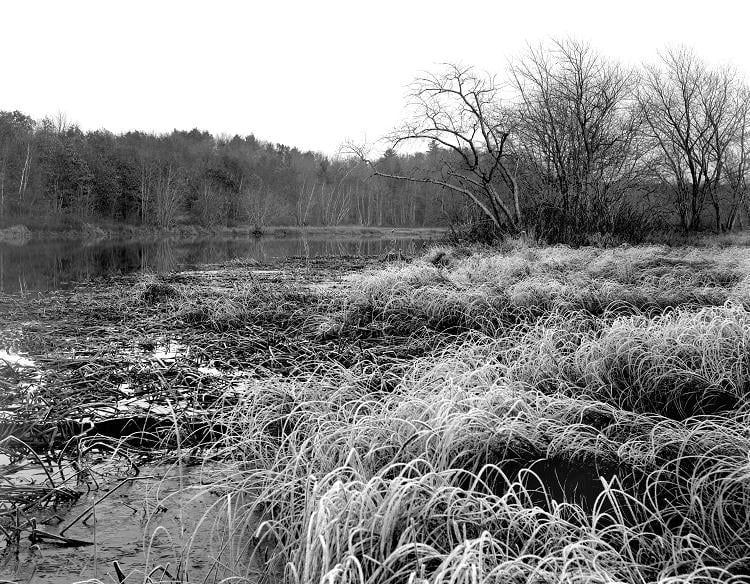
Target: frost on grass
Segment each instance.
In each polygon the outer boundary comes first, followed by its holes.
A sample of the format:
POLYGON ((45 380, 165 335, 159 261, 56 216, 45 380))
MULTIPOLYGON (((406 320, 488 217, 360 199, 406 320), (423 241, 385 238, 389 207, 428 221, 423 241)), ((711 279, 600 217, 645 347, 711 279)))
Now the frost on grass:
POLYGON ((270 556, 287 582, 429 583, 490 582, 742 582, 750 575, 750 431, 747 389, 750 385, 748 288, 750 255, 745 248, 673 249, 661 246, 610 249, 532 248, 516 246, 504 251, 433 249, 420 259, 351 278, 351 285, 321 298, 320 307, 330 335, 352 343, 377 341, 392 351, 413 339, 441 339, 430 349, 403 361, 394 358, 346 367, 323 360, 314 375, 283 377, 252 385, 223 423, 234 430, 232 456, 257 462, 252 473, 238 471, 227 480, 231 489, 252 494, 252 509, 265 517, 263 533, 273 533, 270 556), (374 370, 398 372, 397 383, 384 387, 362 382, 374 370))

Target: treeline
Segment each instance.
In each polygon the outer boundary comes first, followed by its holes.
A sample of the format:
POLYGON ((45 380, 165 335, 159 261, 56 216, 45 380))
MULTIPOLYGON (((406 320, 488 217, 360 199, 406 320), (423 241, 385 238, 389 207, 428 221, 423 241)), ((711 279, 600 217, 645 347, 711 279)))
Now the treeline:
POLYGON ((118 135, 105 131, 85 132, 61 116, 36 121, 19 112, 0 112, 0 219, 28 215, 121 221, 167 228, 179 223, 211 225, 312 225, 429 226, 470 221, 486 227, 491 239, 502 233, 526 233, 551 242, 584 243, 604 234, 634 241, 660 229, 727 231, 747 224, 750 163, 750 90, 744 78, 728 67, 710 67, 688 49, 665 50, 654 63, 633 69, 597 53, 588 44, 566 39, 531 48, 511 62, 503 75, 482 74, 457 64, 415 80, 410 95, 411 116, 392 134, 384 155, 382 145, 373 159, 364 145, 349 145, 349 157, 332 157, 254 138, 215 136, 196 130, 159 135, 135 132, 118 135))
MULTIPOLYGON (((118 221, 167 228, 179 223, 214 225, 312 225, 431 226, 443 223, 462 207, 450 196, 429 185, 413 185, 406 189, 396 181, 368 180, 372 172, 354 159, 333 158, 259 140, 252 136, 219 137, 196 130, 159 135, 137 132, 118 135, 104 130, 84 132, 77 125, 68 123, 64 116, 36 120, 17 111, 0 113, 0 218, 36 217, 118 221)), ((427 154, 398 156, 389 151, 381 162, 388 168, 407 172, 424 164, 427 154)))
POLYGON ((502 75, 483 74, 462 65, 451 65, 414 81, 410 95, 411 115, 391 137, 394 148, 403 143, 436 144, 441 148, 436 163, 413 172, 397 172, 370 158, 365 147, 353 145, 351 149, 379 175, 408 184, 430 184, 462 197, 493 230, 503 232, 531 232, 547 241, 585 242, 598 233, 639 240, 646 232, 678 226, 687 232, 709 228, 720 232, 738 227, 746 217, 750 152, 750 90, 744 78, 731 68, 709 66, 688 49, 665 50, 654 63, 631 69, 598 53, 585 43, 566 39, 531 48, 512 61, 502 75))

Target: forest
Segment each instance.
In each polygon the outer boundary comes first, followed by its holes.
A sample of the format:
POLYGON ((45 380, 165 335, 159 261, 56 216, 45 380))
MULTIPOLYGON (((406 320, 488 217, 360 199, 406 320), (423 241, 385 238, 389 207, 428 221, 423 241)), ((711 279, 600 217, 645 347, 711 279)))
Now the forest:
MULTIPOLYGON (((446 211, 444 201, 431 195, 429 188, 412 187, 407 194, 393 181, 367 181, 369 172, 354 161, 330 158, 325 155, 259 140, 252 136, 215 136, 196 129, 160 135, 137 132, 116 135, 105 130, 84 131, 61 115, 37 121, 18 111, 0 113, 0 216, 7 218, 21 217, 41 211, 51 222, 62 217, 135 223, 167 228, 179 222, 207 225, 318 225, 417 226, 438 224, 446 211)), ((394 168, 422 163, 425 155, 397 157, 390 152, 383 159, 394 168)))

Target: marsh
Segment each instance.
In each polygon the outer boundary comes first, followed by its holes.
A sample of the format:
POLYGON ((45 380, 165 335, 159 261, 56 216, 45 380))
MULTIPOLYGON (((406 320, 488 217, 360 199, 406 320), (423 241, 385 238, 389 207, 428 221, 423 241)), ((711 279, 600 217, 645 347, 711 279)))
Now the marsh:
MULTIPOLYGON (((173 542, 170 569, 162 549, 119 558, 131 578, 198 575, 202 559, 234 549, 211 573, 284 581, 284 569, 298 573, 292 581, 317 581, 332 573, 387 581, 419 571, 433 578, 464 570, 467 554, 483 553, 487 578, 545 572, 607 573, 609 579, 656 579, 658 574, 700 570, 742 576, 747 568, 747 491, 743 471, 748 455, 747 414, 750 253, 742 246, 580 248, 535 246, 519 240, 500 249, 434 247, 409 259, 290 258, 272 266, 252 260, 163 274, 136 274, 36 296, 2 296, 5 311, 3 384, 18 397, 4 415, 29 450, 3 442, 3 452, 16 463, 49 465, 40 486, 102 493, 144 469, 172 469, 157 500, 134 496, 124 501, 147 520, 143 538, 169 533, 173 542), (180 495, 208 496, 207 513, 187 513, 155 531, 159 505, 180 495), (29 456, 29 451, 77 464, 75 473, 29 456)), ((48 499, 7 500, 7 509, 22 509, 19 521, 3 523, 11 553, 15 534, 35 533, 28 519, 59 515, 61 527, 72 519, 62 502, 52 514, 48 499)), ((105 546, 110 527, 90 521, 70 532, 105 546)), ((115 574, 110 556, 102 553, 95 575, 115 574)), ((78 567, 91 575, 97 554, 78 567)), ((55 521, 43 529, 55 534, 55 521)))

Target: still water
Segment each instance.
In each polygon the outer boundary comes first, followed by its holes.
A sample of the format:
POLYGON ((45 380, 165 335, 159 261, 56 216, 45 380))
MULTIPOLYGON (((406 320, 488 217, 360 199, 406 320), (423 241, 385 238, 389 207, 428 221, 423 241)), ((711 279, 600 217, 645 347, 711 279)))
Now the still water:
POLYGON ((291 236, 283 238, 214 239, 181 241, 101 241, 95 242, 57 241, 32 241, 24 245, 0 244, 0 293, 12 294, 27 293, 70 287, 82 281, 103 276, 141 272, 162 273, 240 258, 250 258, 265 262, 292 256, 313 257, 336 255, 376 256, 393 251, 416 253, 431 242, 428 238, 415 237, 401 238, 351 238, 316 235, 309 237, 291 236))

